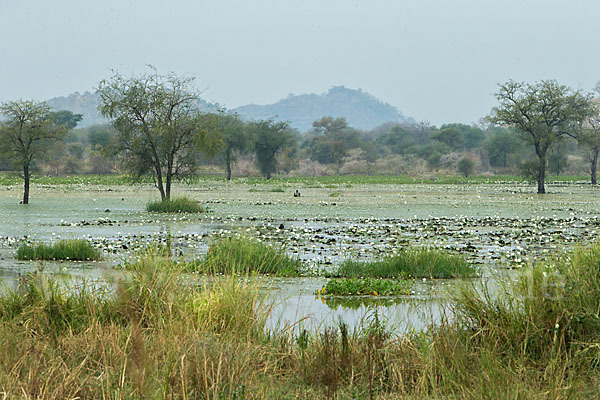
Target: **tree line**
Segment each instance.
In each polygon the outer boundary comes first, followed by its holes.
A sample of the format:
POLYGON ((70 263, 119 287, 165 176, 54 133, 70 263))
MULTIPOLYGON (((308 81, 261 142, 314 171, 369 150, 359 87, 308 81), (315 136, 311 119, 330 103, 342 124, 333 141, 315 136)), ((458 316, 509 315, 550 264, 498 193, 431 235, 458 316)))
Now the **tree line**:
POLYGON ((55 174, 127 172, 133 176, 151 175, 163 201, 170 199, 173 180, 195 174, 201 165, 222 165, 227 179, 231 179, 235 164, 241 160, 251 161, 267 180, 275 173, 294 171, 300 174, 388 173, 457 172, 467 176, 475 172, 519 172, 536 179, 539 193, 544 193, 547 170, 560 175, 572 158, 587 161, 592 184, 596 184, 596 174, 600 143, 600 107, 591 94, 569 88, 551 80, 529 84, 511 81, 499 85, 498 104, 487 118, 477 125, 453 123, 436 127, 426 123, 384 125, 369 131, 353 129, 345 119, 326 116, 314 122, 310 132, 300 133, 285 123, 272 120, 248 121, 225 111, 202 113, 197 106, 200 93, 194 87, 194 79, 173 74, 160 75, 154 68, 149 74, 125 77, 118 73, 99 83, 97 90, 101 101, 98 111, 112 123, 83 129, 75 129, 82 116, 68 111, 53 111, 42 102, 14 101, 0 104, 0 151, 2 155, 0 170, 21 170, 24 181, 23 203, 28 204, 30 175, 37 168, 55 174))

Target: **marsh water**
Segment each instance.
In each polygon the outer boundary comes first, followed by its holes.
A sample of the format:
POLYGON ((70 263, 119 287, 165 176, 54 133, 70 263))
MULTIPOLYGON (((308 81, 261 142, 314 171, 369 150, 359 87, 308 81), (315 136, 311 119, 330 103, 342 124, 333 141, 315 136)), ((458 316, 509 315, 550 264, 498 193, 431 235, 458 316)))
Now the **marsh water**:
MULTIPOLYGON (((375 184, 359 185, 350 183, 334 185, 250 184, 207 180, 199 185, 176 185, 173 193, 188 195, 206 205, 210 212, 201 215, 179 214, 162 215, 144 212, 146 202, 157 198, 157 191, 149 185, 115 186, 66 185, 33 187, 29 206, 18 205, 22 189, 17 186, 0 188, 0 278, 5 286, 16 286, 20 275, 37 270, 65 280, 107 281, 119 276, 114 267, 128 259, 143 246, 169 238, 177 256, 189 259, 203 256, 213 238, 239 233, 283 245, 289 253, 301 258, 315 272, 334 268, 346 258, 370 259, 392 254, 404 245, 441 247, 461 253, 480 268, 480 276, 496 279, 522 267, 526 263, 567 250, 577 243, 584 244, 596 238, 600 224, 597 188, 582 184, 549 185, 547 195, 535 195, 533 187, 521 184, 457 185, 416 184, 402 185, 375 184), (103 261, 92 263, 58 262, 26 262, 14 260, 15 250, 22 241, 49 242, 61 238, 87 238, 104 253, 103 261), (302 197, 292 196, 297 188, 302 197)), ((343 320, 351 325, 365 323, 376 310, 391 324, 401 329, 418 328, 439 320, 444 312, 441 305, 456 281, 412 282, 410 295, 390 298, 320 298, 313 293, 327 281, 319 277, 287 279, 265 277, 256 279, 272 301, 272 326, 320 325, 343 320)))

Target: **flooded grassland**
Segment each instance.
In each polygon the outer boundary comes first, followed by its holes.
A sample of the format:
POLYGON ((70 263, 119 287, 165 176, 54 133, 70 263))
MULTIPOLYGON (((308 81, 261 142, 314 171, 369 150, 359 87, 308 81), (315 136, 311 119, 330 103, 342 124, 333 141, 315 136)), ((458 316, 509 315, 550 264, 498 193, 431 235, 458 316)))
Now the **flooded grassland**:
POLYGON ((20 186, 0 187, 0 275, 5 285, 15 286, 20 275, 39 269, 58 276, 91 280, 106 280, 120 273, 114 267, 135 255, 141 247, 169 240, 176 255, 189 260, 204 256, 211 242, 219 237, 239 234, 282 245, 289 254, 299 257, 309 268, 311 276, 296 278, 262 277, 261 284, 275 300, 272 316, 275 323, 289 323, 307 317, 306 324, 319 324, 326 320, 341 318, 353 324, 359 323, 369 309, 380 305, 391 323, 403 327, 422 325, 439 318, 439 302, 453 281, 412 281, 410 293, 402 297, 357 299, 319 298, 313 294, 327 281, 321 273, 333 270, 346 258, 369 260, 393 254, 405 246, 433 246, 460 253, 477 266, 483 277, 496 276, 496 272, 520 268, 524 264, 571 248, 577 243, 583 244, 595 240, 600 229, 598 190, 588 185, 550 185, 546 195, 533 194, 535 188, 520 184, 433 185, 429 184, 349 184, 323 185, 226 182, 208 180, 196 185, 179 185, 174 188, 175 195, 186 195, 205 205, 209 211, 203 214, 158 214, 145 212, 146 202, 157 199, 157 192, 151 185, 103 186, 79 185, 33 186, 31 205, 19 205, 20 186), (104 258, 98 262, 45 262, 17 261, 14 256, 18 245, 24 242, 51 242, 59 239, 85 238, 102 251, 104 258), (302 194, 299 198, 292 195, 296 189, 302 194))

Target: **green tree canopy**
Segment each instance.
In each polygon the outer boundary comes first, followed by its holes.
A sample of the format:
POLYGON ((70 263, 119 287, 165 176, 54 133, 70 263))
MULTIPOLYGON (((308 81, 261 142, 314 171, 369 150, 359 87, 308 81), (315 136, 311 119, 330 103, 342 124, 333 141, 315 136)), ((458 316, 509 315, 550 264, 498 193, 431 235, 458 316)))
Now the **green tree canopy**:
POLYGON ((59 110, 61 111, 51 112, 50 116, 57 125, 61 125, 65 126, 69 129, 74 129, 82 119, 82 114, 74 114, 73 112, 66 110, 59 110))
POLYGON ((273 172, 277 171, 277 156, 287 147, 294 145, 294 130, 290 128, 287 122, 275 122, 271 120, 263 120, 250 123, 248 127, 249 131, 253 136, 254 147, 257 165, 259 169, 266 179, 270 179, 273 172))
POLYGON ((491 166, 505 168, 509 166, 509 157, 515 153, 521 145, 519 139, 511 129, 507 128, 494 127, 488 130, 489 136, 483 144, 483 147, 487 152, 491 166))
POLYGON ((122 156, 127 169, 137 175, 151 172, 155 179, 155 184, 163 200, 170 199, 172 180, 193 172, 198 163, 201 153, 215 153, 222 143, 217 132, 210 130, 204 114, 200 113, 197 107, 198 94, 193 87, 193 78, 179 77, 174 74, 160 75, 155 71, 141 76, 124 77, 116 72, 110 79, 101 81, 98 87, 100 102, 99 110, 103 116, 110 118, 118 134, 118 151, 122 156))
POLYGON ((65 126, 56 124, 48 106, 44 102, 26 101, 14 101, 0 104, 0 114, 6 119, 0 128, 0 145, 3 153, 8 155, 12 160, 22 168, 24 183, 23 204, 29 204, 29 194, 30 178, 32 162, 48 150, 52 142, 63 139, 67 131, 65 126))
POLYGON ((237 115, 222 112, 207 115, 208 122, 212 127, 216 131, 222 135, 223 143, 222 153, 224 158, 226 168, 227 180, 231 180, 231 165, 236 161, 239 154, 248 153, 252 147, 252 137, 247 131, 245 122, 237 115))
POLYGON ((334 118, 330 116, 327 116, 313 122, 313 131, 317 133, 327 134, 331 134, 335 132, 339 131, 348 127, 346 119, 342 117, 340 118, 334 118))
POLYGON ((511 80, 501 85, 496 97, 500 104, 492 110, 491 121, 498 125, 514 127, 520 138, 528 144, 533 145, 539 162, 537 175, 538 193, 545 193, 546 158, 549 147, 564 135, 573 135, 576 128, 590 113, 590 100, 589 96, 559 84, 553 80, 542 81, 532 84, 516 82, 511 80))

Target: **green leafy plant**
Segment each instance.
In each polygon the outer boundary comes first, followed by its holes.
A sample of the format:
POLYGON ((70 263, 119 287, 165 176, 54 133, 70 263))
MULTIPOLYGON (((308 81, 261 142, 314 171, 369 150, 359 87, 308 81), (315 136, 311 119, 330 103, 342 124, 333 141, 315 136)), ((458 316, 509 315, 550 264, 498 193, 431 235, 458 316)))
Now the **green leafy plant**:
POLYGON ((406 294, 410 287, 408 281, 404 280, 381 279, 367 278, 348 278, 344 279, 330 279, 325 286, 315 292, 315 294, 320 295, 354 296, 361 295, 385 296, 390 295, 406 294))

